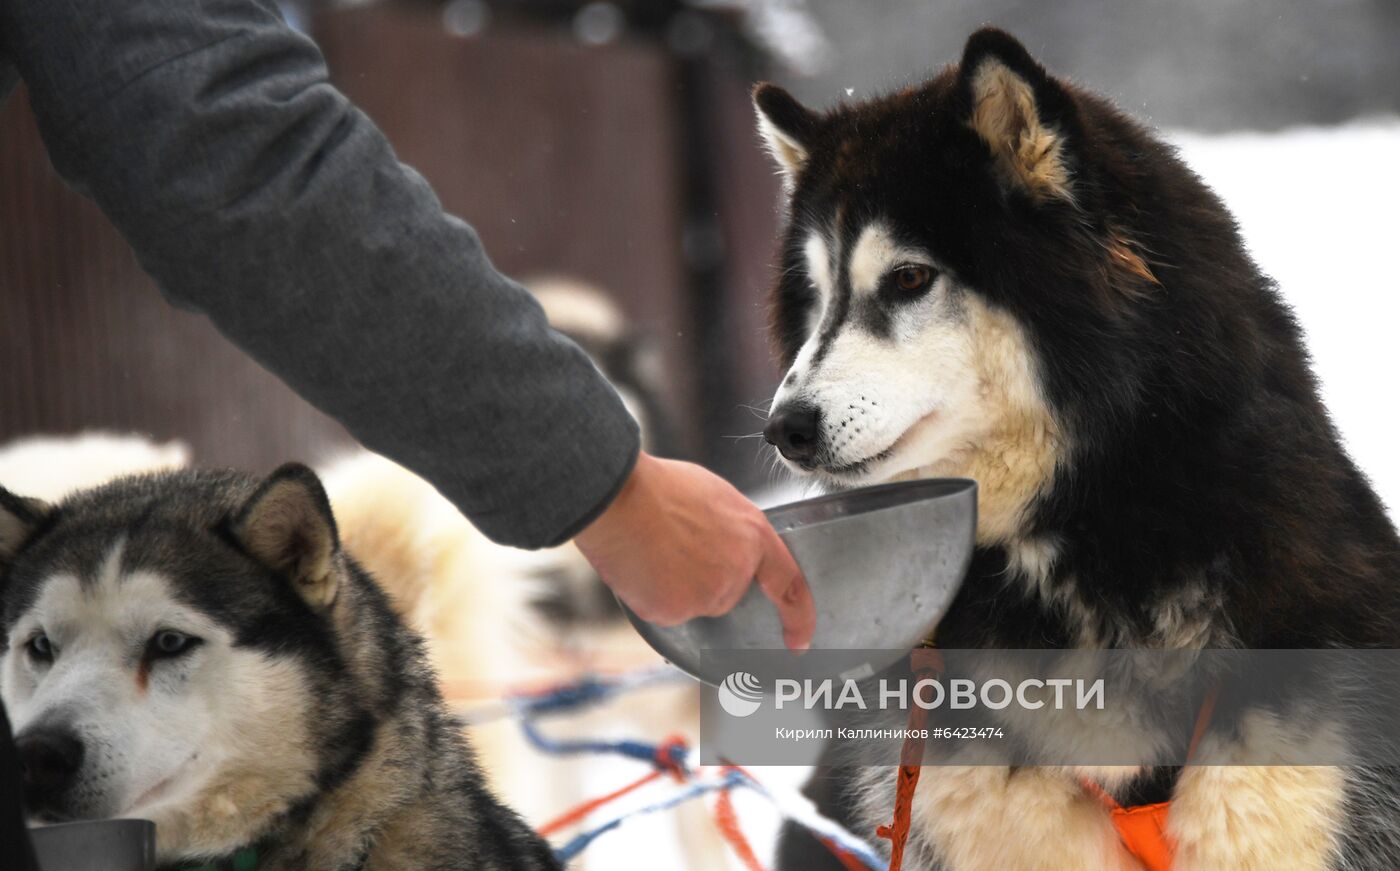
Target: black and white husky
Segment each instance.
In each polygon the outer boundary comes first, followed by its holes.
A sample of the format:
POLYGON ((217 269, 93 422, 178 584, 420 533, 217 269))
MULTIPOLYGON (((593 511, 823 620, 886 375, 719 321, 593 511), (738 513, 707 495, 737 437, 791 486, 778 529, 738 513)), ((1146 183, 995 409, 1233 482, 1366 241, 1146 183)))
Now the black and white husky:
MULTIPOLYGON (((980 484, 978 547, 970 577, 938 632, 947 648, 1107 647, 1182 648, 1400 647, 1400 546, 1382 505, 1344 452, 1320 400, 1296 322, 1245 250, 1228 211, 1168 146, 1101 98, 1049 75, 1011 36, 989 28, 971 36, 961 60, 926 83, 868 102, 815 113, 775 86, 755 90, 760 128, 787 181, 787 219, 774 305, 773 333, 786 369, 765 433, 794 470, 836 488, 925 476, 966 475, 980 484)), ((1104 810, 1078 781, 1087 772, 1120 798, 1170 799, 1177 869, 1392 869, 1400 867, 1400 779, 1391 773, 1322 767, 1254 767, 1082 772, 1057 768, 925 768, 914 803, 911 847, 921 868, 974 869, 1133 868, 1104 810)), ((887 769, 877 778, 838 770, 819 777, 830 810, 868 825, 887 820, 895 790, 887 769)), ((791 868, 801 845, 787 844, 791 868)))
POLYGON ((238 474, 183 471, 127 478, 67 497, 53 507, 0 490, 0 689, 17 733, 29 810, 38 822, 123 816, 155 820, 159 858, 163 864, 255 854, 259 869, 539 869, 559 867, 545 843, 488 792, 455 723, 446 711, 418 638, 396 617, 378 586, 341 547, 327 498, 311 470, 292 464, 261 482, 238 474))

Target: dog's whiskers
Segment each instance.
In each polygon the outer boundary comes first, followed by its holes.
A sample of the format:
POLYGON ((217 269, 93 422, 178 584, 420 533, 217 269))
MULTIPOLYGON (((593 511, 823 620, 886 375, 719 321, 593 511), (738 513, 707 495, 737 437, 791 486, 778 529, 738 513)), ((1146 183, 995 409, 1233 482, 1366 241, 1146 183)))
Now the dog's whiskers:
POLYGON ((771 399, 762 402, 760 405, 755 405, 740 403, 738 407, 753 414, 757 418, 766 420, 772 403, 771 399))

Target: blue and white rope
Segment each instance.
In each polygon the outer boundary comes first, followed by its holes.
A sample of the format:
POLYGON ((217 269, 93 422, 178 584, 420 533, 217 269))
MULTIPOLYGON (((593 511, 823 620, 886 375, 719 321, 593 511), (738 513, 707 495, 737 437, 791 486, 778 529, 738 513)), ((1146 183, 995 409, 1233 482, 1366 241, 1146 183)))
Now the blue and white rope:
MULTIPOLYGON (((572 860, 600 836, 621 826, 627 819, 665 811, 710 793, 744 787, 764 796, 782 817, 827 840, 874 871, 885 871, 886 863, 869 844, 819 812, 811 802, 795 790, 772 790, 736 768, 728 770, 722 778, 700 779, 690 753, 680 746, 667 747, 668 759, 690 781, 684 789, 667 798, 618 815, 575 836, 555 851, 561 862, 572 860)), ((613 697, 640 688, 685 679, 681 671, 667 666, 610 677, 591 676, 545 692, 514 695, 506 700, 531 745, 548 755, 611 754, 656 765, 663 746, 635 740, 555 739, 542 732, 535 718, 595 706, 613 697)))

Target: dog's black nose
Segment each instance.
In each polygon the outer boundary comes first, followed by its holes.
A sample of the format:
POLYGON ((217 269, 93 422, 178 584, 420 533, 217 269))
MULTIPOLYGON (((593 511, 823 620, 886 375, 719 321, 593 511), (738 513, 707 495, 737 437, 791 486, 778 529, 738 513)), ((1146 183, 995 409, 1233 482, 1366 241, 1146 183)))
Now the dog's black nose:
POLYGON ((767 442, 775 446, 785 458, 798 462, 810 460, 817 453, 820 430, 820 414, 817 408, 804 404, 783 405, 771 412, 764 430, 764 436, 767 442))
POLYGON ((26 803, 32 812, 51 805, 72 785, 83 761, 84 745, 77 737, 67 730, 56 728, 41 728, 26 732, 17 737, 16 744, 19 756, 26 803))

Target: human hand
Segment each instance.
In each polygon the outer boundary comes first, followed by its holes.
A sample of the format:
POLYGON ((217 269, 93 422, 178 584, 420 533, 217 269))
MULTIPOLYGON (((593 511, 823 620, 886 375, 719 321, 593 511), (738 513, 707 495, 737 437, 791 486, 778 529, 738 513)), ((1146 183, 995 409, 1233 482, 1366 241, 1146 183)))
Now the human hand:
POLYGON ((663 625, 675 625, 698 616, 718 616, 731 611, 755 580, 777 609, 788 648, 804 651, 810 645, 816 622, 815 604, 799 567, 763 513, 728 482, 698 465, 656 458, 642 452, 625 486, 607 509, 574 540, 577 546, 614 592, 641 618, 663 625))

